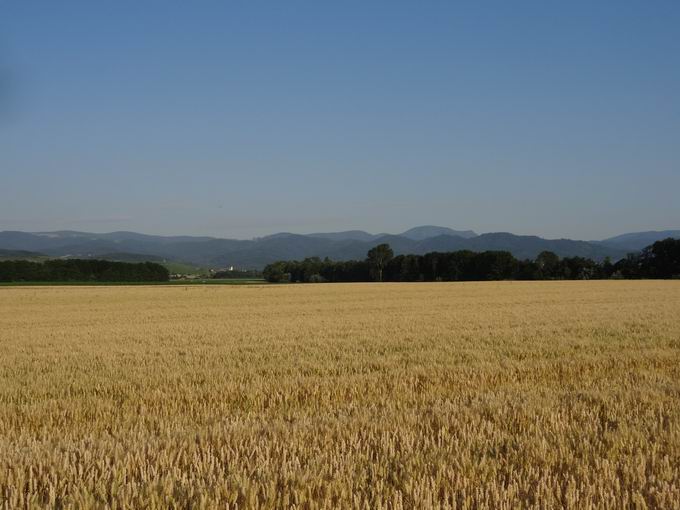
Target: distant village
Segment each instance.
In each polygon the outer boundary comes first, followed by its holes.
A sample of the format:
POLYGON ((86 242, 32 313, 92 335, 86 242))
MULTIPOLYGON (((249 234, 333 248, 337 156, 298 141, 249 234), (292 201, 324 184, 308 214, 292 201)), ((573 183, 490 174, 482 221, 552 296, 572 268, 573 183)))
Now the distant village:
POLYGON ((173 280, 194 280, 217 279, 263 279, 262 272, 257 270, 238 268, 234 266, 230 266, 222 268, 208 268, 205 272, 183 273, 174 273, 169 276, 173 280))

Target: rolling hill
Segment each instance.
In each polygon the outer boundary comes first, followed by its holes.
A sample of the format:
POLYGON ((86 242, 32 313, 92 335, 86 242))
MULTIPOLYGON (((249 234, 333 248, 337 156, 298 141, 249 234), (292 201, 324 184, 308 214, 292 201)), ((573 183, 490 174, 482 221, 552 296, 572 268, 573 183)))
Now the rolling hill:
POLYGON ((624 234, 606 239, 598 242, 599 244, 628 251, 639 251, 657 241, 669 238, 680 238, 680 230, 665 230, 663 231, 650 231, 630 233, 624 234))
POLYGON ((607 257, 616 260, 649 244, 646 240, 667 237, 669 232, 630 234, 602 241, 590 242, 566 239, 546 239, 535 236, 521 236, 508 233, 487 233, 479 235, 470 230, 457 230, 434 226, 420 226, 396 235, 370 233, 358 230, 303 235, 291 233, 280 233, 250 240, 225 239, 203 236, 162 236, 141 234, 133 232, 92 233, 72 231, 44 232, 33 233, 14 231, 0 231, 0 249, 14 252, 23 251, 49 257, 74 257, 177 262, 204 267, 219 267, 230 266, 258 269, 273 261, 296 259, 314 256, 343 260, 364 258, 369 249, 381 243, 389 243, 396 254, 422 254, 433 251, 469 250, 473 251, 506 250, 519 258, 533 258, 545 249, 563 256, 579 256, 601 260, 607 257))
POLYGON ((0 260, 34 260, 34 261, 46 259, 47 258, 44 254, 30 251, 22 250, 0 249, 0 260))
POLYGON ((471 230, 460 231, 451 229, 452 228, 429 225, 412 228, 398 235, 416 241, 420 241, 440 236, 455 236, 468 239, 478 236, 475 232, 471 230))

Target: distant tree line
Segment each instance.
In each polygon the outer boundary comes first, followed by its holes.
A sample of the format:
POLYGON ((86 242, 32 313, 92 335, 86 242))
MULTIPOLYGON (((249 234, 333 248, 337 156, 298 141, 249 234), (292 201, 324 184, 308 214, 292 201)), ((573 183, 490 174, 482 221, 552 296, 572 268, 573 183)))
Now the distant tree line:
POLYGON ((337 261, 315 257, 307 258, 301 261, 280 261, 267 265, 263 272, 265 279, 271 282, 354 282, 382 281, 403 282, 426 281, 540 280, 567 280, 625 278, 629 279, 650 278, 680 278, 680 240, 670 238, 655 243, 638 254, 632 254, 613 264, 608 258, 601 262, 581 257, 560 257, 552 252, 544 251, 533 260, 518 260, 508 251, 496 251, 474 252, 466 250, 451 252, 433 252, 422 255, 403 255, 395 256, 388 244, 379 245, 369 251, 365 260, 337 261))
POLYGON ((152 262, 132 263, 101 260, 69 259, 65 260, 48 260, 44 262, 35 262, 18 260, 0 261, 0 282, 66 282, 70 281, 81 282, 146 282, 165 281, 169 280, 169 272, 164 266, 152 262))

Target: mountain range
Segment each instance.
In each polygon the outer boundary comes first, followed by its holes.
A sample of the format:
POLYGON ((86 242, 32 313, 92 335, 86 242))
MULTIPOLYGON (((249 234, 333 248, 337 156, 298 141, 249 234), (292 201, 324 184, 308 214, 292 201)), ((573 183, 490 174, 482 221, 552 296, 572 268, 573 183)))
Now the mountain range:
POLYGON ((101 234, 72 231, 38 232, 0 231, 0 258, 59 257, 101 258, 136 261, 143 260, 180 262, 209 267, 233 267, 258 269, 276 260, 302 259, 310 256, 329 257, 336 260, 363 259, 370 248, 382 243, 388 243, 396 254, 422 254, 434 251, 470 250, 474 251, 507 250, 519 259, 534 258, 543 250, 553 251, 560 256, 578 256, 601 260, 608 257, 616 261, 631 252, 636 252, 658 240, 670 237, 680 238, 680 230, 656 231, 629 233, 599 241, 584 241, 565 239, 552 239, 507 233, 487 233, 479 235, 470 230, 455 230, 445 227, 428 225, 413 228, 399 234, 373 234, 359 230, 308 234, 280 233, 249 240, 226 239, 206 236, 160 236, 121 231, 101 234))

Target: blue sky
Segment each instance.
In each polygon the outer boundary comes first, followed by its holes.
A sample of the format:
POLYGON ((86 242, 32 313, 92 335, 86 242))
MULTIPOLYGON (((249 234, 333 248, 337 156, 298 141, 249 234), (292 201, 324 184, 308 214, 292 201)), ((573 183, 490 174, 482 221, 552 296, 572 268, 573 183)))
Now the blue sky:
POLYGON ((0 230, 130 230, 163 234, 203 234, 245 238, 280 231, 308 232, 352 229, 397 232, 418 224, 436 224, 481 232, 498 231, 593 240, 628 231, 680 227, 680 1, 372 2, 62 1, 0 0, 0 230))

